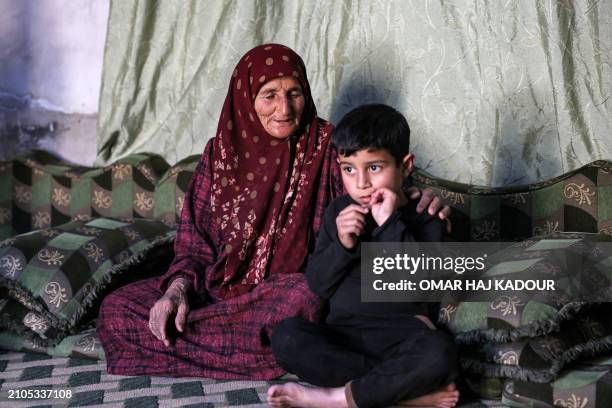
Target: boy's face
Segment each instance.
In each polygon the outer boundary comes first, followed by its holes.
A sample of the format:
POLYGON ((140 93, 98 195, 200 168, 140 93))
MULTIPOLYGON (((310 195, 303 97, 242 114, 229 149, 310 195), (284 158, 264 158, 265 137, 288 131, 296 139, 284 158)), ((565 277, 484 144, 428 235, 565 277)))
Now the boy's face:
POLYGON ((342 178, 345 188, 352 199, 361 205, 369 207, 371 206, 370 200, 373 193, 380 188, 387 188, 399 195, 402 201, 405 201, 405 196, 401 187, 405 177, 409 176, 413 168, 414 155, 410 154, 406 155, 400 164, 398 165, 395 158, 387 151, 383 149, 379 150, 365 150, 360 150, 349 156, 339 154, 338 160, 341 170, 342 178))

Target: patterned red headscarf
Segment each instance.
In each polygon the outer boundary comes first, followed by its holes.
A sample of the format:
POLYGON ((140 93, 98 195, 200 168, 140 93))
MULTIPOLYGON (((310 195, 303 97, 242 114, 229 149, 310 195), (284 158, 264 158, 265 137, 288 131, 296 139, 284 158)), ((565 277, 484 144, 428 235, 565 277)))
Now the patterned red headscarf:
POLYGON ((322 165, 328 150, 332 126, 317 117, 303 61, 293 50, 279 44, 266 44, 253 48, 241 58, 233 72, 228 91, 222 110, 213 149, 213 180, 211 205, 213 217, 219 228, 224 246, 221 255, 226 257, 223 267, 215 277, 220 287, 219 294, 226 299, 247 292, 270 274, 298 272, 308 254, 308 237, 317 198, 322 165), (254 110, 254 100, 260 88, 268 81, 283 76, 294 76, 300 84, 305 98, 305 106, 300 122, 300 131, 284 140, 273 137, 265 131, 254 110))

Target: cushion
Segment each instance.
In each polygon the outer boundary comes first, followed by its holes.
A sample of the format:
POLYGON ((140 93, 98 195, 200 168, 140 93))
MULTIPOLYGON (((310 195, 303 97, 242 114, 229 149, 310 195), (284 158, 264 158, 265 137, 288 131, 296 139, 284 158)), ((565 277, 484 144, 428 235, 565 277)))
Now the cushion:
POLYGON ((22 352, 48 354, 52 356, 63 357, 86 358, 96 360, 105 360, 104 352, 100 342, 96 335, 96 328, 92 327, 83 330, 76 334, 67 336, 56 345, 51 347, 41 346, 13 332, 8 330, 0 332, 0 349, 22 352))
POLYGON ((182 207, 182 201, 189 182, 200 156, 196 155, 185 158, 171 167, 159 156, 148 154, 133 154, 104 167, 86 167, 70 164, 42 151, 34 151, 8 162, 0 162, 0 240, 28 231, 57 226, 73 220, 88 220, 100 217, 129 219, 136 218, 160 219, 170 226, 175 226, 182 207))
POLYGON ((592 306, 592 303, 572 296, 577 279, 583 292, 594 298, 597 291, 610 289, 610 275, 612 260, 611 237, 603 234, 575 233, 555 233, 543 237, 533 238, 513 245, 491 256, 488 263, 490 267, 487 273, 511 279, 553 279, 557 289, 554 293, 548 292, 525 292, 510 294, 500 293, 492 302, 472 301, 455 302, 451 300, 442 302, 438 320, 454 334, 457 342, 461 344, 470 344, 488 342, 509 342, 524 338, 536 337, 558 331, 562 322, 570 319, 592 306))
POLYGON ((76 332, 80 323, 95 316, 103 295, 120 284, 165 272, 173 254, 172 245, 176 231, 160 221, 141 219, 127 221, 105 218, 98 218, 90 221, 73 221, 57 227, 26 233, 4 241, 0 249, 0 325, 31 340, 41 347, 55 345, 67 335, 76 332))
MULTIPOLYGON (((491 377, 487 377, 480 375, 476 375, 466 371, 462 371, 460 374, 461 380, 464 386, 460 388, 462 392, 462 398, 467 397, 467 399, 474 398, 490 400, 501 400, 503 391, 504 384, 506 380, 501 378, 491 377)), ((0 339, 0 348, 1 346, 1 337, 0 339)))
POLYGON ((537 383, 515 380, 511 380, 506 383, 504 388, 502 402, 508 406, 550 407, 595 408, 608 408, 612 399, 612 358, 610 356, 587 360, 574 364, 560 375, 553 383, 537 383))
POLYGON ((460 355, 460 360, 462 368, 474 374, 480 374, 486 377, 500 377, 535 382, 550 382, 557 378, 564 366, 577 360, 603 354, 612 350, 612 320, 608 318, 612 312, 612 305, 607 303, 588 311, 571 320, 564 321, 561 325, 560 331, 534 338, 528 338, 506 343, 491 343, 463 346, 460 355))
POLYGON ((154 196, 154 218, 161 220, 169 226, 174 226, 178 223, 182 208, 185 194, 194 171, 200 158, 200 155, 192 155, 180 161, 173 166, 164 174, 156 185, 154 196))
POLYGON ((444 203, 452 207, 451 219, 453 224, 452 237, 459 242, 474 241, 520 241, 530 237, 560 231, 573 231, 612 234, 612 163, 608 161, 596 161, 555 178, 527 185, 490 188, 452 182, 438 178, 422 170, 416 170, 413 174, 414 184, 420 188, 431 187, 444 203))

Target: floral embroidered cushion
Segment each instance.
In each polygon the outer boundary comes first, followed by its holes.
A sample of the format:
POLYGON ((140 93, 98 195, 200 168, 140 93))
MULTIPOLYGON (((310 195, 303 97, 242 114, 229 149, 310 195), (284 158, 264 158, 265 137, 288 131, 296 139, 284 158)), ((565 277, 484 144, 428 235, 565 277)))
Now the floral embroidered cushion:
POLYGON ((490 267, 496 269, 498 278, 553 280, 557 289, 553 292, 523 291, 511 294, 500 293, 494 300, 489 302, 465 301, 461 302, 447 301, 441 303, 438 321, 450 330, 459 344, 470 344, 488 342, 508 342, 524 338, 535 337, 558 331, 561 323, 574 317, 584 309, 590 306, 589 302, 573 297, 578 278, 583 292, 589 294, 589 300, 600 292, 607 295, 611 285, 610 267, 612 263, 612 238, 602 234, 576 233, 556 233, 543 237, 533 238, 513 245, 491 257, 490 267))
POLYGON ((612 161, 595 161, 571 172, 552 179, 533 184, 507 187, 487 188, 452 182, 437 178, 421 170, 413 173, 414 185, 421 187, 431 187, 438 196, 453 209, 451 215, 453 239, 460 242, 496 241, 509 242, 520 241, 533 236, 543 235, 555 232, 588 232, 612 235, 612 161))
POLYGON ((74 332, 80 323, 95 316, 104 293, 118 285, 164 272, 172 257, 172 244, 176 231, 160 221, 143 219, 127 221, 105 218, 97 218, 90 221, 73 221, 57 227, 23 234, 6 240, 0 244, 0 325, 28 339, 42 347, 57 344, 63 337, 74 332), (147 265, 142 265, 146 256, 147 265))
MULTIPOLYGON (((9 162, 0 163, 0 239, 35 229, 60 225, 70 220, 89 219, 99 216, 128 218, 137 217, 161 219, 169 225, 175 225, 185 191, 200 155, 190 156, 171 167, 158 156, 143 154, 131 155, 103 168, 91 168, 72 165, 57 159, 47 153, 36 151, 9 162)), ((534 184, 513 187, 491 188, 473 186, 439 179, 422 170, 414 171, 414 184, 420 187, 431 187, 452 209, 452 237, 458 241, 519 241, 529 237, 560 231, 598 232, 612 235, 612 162, 596 161, 559 177, 534 184)))
POLYGON ((103 349, 99 340, 96 335, 96 328, 92 327, 83 330, 77 334, 67 336, 55 346, 41 346, 29 339, 7 330, 0 332, 0 349, 19 352, 47 354, 53 356, 62 357, 85 358, 96 360, 104 360, 105 358, 103 349))
POLYGON ((600 355, 612 351, 612 321, 609 317, 612 310, 612 304, 606 303, 585 310, 573 319, 565 321, 561 324, 559 331, 546 335, 504 343, 489 343, 465 346, 461 347, 460 359, 461 367, 467 372, 488 377, 510 378, 514 379, 541 383, 555 380, 565 366, 577 360, 600 355))
POLYGON ((548 383, 538 383, 516 380, 510 380, 506 382, 503 392, 502 404, 512 407, 546 407, 589 408, 608 408, 612 399, 612 359, 608 356, 581 361, 573 364, 564 371, 555 381, 548 383))
MULTIPOLYGON (((472 394, 475 398, 490 400, 501 400, 504 384, 508 380, 501 378, 491 377, 487 377, 477 374, 473 374, 469 372, 462 372, 461 373, 462 380, 465 386, 464 390, 466 391, 465 395, 472 394)), ((0 338, 0 346, 1 344, 1 336, 0 338)))
POLYGON ((41 151, 35 151, 27 155, 9 162, 0 163, 0 240, 21 233, 60 225, 72 220, 87 220, 103 217, 130 219, 135 218, 159 219, 171 226, 176 225, 182 206, 182 200, 199 156, 190 156, 171 168, 161 157, 148 154, 131 155, 105 167, 93 168, 72 165, 41 151))
POLYGON ((193 173, 201 156, 199 155, 194 155, 186 158, 177 163, 173 166, 160 178, 155 187, 152 218, 162 220, 167 226, 174 226, 178 223, 183 205, 184 197, 193 173))

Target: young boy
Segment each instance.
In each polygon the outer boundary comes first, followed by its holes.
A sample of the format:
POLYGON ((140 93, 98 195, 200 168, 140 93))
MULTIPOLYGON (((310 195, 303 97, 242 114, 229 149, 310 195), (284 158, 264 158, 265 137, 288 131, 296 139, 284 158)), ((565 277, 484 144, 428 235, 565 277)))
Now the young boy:
POLYGON ((268 391, 268 403, 275 407, 382 407, 394 404, 448 408, 456 406, 459 394, 452 382, 456 374, 456 351, 451 338, 435 328, 428 318, 426 303, 362 303, 360 288, 360 242, 441 241, 445 227, 437 218, 416 212, 416 203, 409 202, 402 188, 403 180, 412 173, 414 156, 409 151, 409 127, 404 117, 390 106, 375 104, 358 107, 343 118, 333 133, 332 141, 338 151, 343 183, 348 194, 333 201, 326 210, 314 253, 309 257, 306 275, 311 290, 329 301, 329 312, 323 325, 296 318, 284 320, 273 331, 272 348, 278 362, 283 368, 317 387, 308 387, 295 383, 272 386, 268 391))

